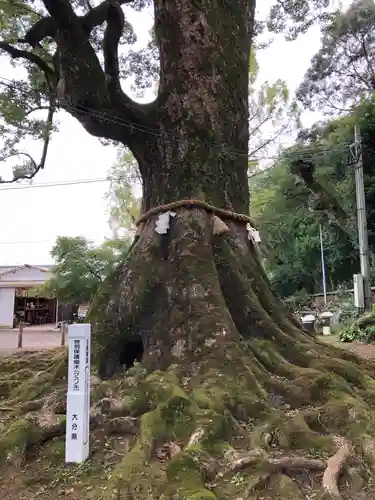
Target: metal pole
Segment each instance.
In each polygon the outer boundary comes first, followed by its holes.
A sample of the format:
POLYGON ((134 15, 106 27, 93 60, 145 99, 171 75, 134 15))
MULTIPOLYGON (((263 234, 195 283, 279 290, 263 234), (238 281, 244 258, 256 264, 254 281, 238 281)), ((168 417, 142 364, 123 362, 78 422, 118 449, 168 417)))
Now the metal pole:
POLYGON ((327 296, 326 283, 325 262, 324 254, 323 239, 322 227, 319 223, 320 241, 321 256, 322 276, 324 302, 325 307, 327 304, 327 296))
POLYGON ((370 278, 369 253, 368 248, 368 240, 367 223, 363 172, 363 165, 361 141, 360 131, 358 125, 355 125, 355 144, 356 152, 355 173, 356 191, 357 209, 358 231, 361 273, 363 277, 364 289, 364 307, 365 311, 372 311, 372 298, 370 278))

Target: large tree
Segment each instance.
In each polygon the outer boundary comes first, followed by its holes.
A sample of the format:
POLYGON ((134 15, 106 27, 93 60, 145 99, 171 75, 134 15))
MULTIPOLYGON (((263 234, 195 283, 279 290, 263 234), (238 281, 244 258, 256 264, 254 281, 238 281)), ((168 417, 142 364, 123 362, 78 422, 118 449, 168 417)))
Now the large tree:
MULTIPOLYGON (((365 451, 374 463, 374 368, 349 354, 341 354, 304 332, 271 291, 248 228, 248 122, 249 58, 253 33, 255 2, 244 0, 154 0, 155 40, 160 56, 160 82, 156 101, 146 105, 135 102, 121 89, 118 47, 125 24, 123 4, 145 4, 140 0, 102 1, 99 5, 79 7, 71 0, 42 0, 47 11, 19 42, 33 47, 32 53, 3 43, 2 48, 14 57, 21 57, 41 70, 33 80, 50 97, 52 109, 58 104, 75 117, 90 134, 122 143, 130 149, 137 161, 143 183, 142 216, 130 254, 105 283, 95 299, 91 313, 94 331, 94 345, 101 376, 113 376, 138 340, 143 350, 143 371, 119 383, 116 390, 125 390, 125 400, 118 401, 112 392, 99 416, 129 413, 140 420, 139 434, 101 492, 106 499, 140 498, 198 500, 256 497, 256 489, 272 491, 272 498, 304 498, 303 490, 313 488, 318 498, 326 494, 339 499, 338 478, 344 463, 365 451), (169 221, 157 219, 171 208, 174 212, 169 221), (314 470, 307 482, 301 472, 306 469, 314 470), (167 451, 160 460, 160 447, 165 445, 167 451), (294 482, 287 476, 294 473, 299 481, 294 482), (47 50, 54 51, 53 57, 44 56, 47 50), (325 469, 322 486, 319 471, 325 469), (102 46, 103 63, 98 55, 102 46), (97 44, 102 30, 102 45, 97 44)), ((10 430, 12 439, 0 442, 0 450, 6 450, 5 460, 10 460, 21 450, 15 436, 23 435, 22 447, 43 442, 57 432, 26 434, 25 429, 38 424, 21 422, 10 430)), ((22 19, 14 16, 10 39, 22 24, 22 19)), ((309 13, 302 8, 302 18, 309 13)))

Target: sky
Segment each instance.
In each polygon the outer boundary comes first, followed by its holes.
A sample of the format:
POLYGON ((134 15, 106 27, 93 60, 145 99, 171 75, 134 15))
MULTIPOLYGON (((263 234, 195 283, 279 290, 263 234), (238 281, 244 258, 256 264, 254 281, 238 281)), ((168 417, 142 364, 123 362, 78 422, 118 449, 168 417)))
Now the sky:
MULTIPOLYGON (((0 265, 45 264, 53 263, 50 252, 57 236, 84 236, 98 244, 111 235, 108 220, 108 206, 105 195, 109 187, 109 182, 102 182, 116 158, 116 149, 111 146, 103 146, 98 139, 90 136, 77 121, 64 112, 60 112, 58 118, 61 125, 51 142, 45 169, 37 175, 31 187, 11 184, 0 187, 0 265), (91 181, 86 183, 50 187, 42 185, 79 180, 91 181)), ((297 88, 307 69, 311 58, 320 47, 320 34, 318 28, 314 28, 307 34, 300 37, 294 42, 285 42, 282 37, 276 37, 272 45, 259 54, 260 71, 258 80, 273 82, 279 78, 285 80, 292 92, 297 88)), ((152 21, 150 12, 136 13, 128 10, 128 17, 133 24, 140 39, 144 43, 152 21)), ((0 77, 11 79, 14 75, 14 70, 6 57, 0 57, 0 77)), ((32 151, 37 159, 40 154, 41 144, 27 144, 27 151, 32 151)), ((314 114, 304 114, 303 119, 304 126, 309 126, 318 118, 314 114)), ((271 0, 262 2, 262 13, 269 8, 271 0)), ((129 84, 122 87, 131 94, 129 84)), ((290 143, 291 138, 284 138, 290 143)))

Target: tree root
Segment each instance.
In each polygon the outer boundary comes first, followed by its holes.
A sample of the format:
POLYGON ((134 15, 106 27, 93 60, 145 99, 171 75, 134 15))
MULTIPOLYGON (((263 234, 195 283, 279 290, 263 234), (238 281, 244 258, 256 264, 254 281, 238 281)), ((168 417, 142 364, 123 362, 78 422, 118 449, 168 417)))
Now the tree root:
MULTIPOLYGON (((265 490, 271 483, 276 497, 300 499, 299 490, 310 489, 304 483, 306 475, 322 498, 323 492, 339 499, 339 477, 353 453, 349 441, 357 445, 365 433, 371 441, 375 438, 374 411, 375 377, 371 365, 362 368, 354 359, 331 359, 342 354, 320 344, 291 324, 285 312, 267 289, 266 277, 261 274, 249 250, 245 234, 229 239, 238 230, 228 223, 231 232, 212 236, 212 217, 197 209, 181 210, 172 221, 168 235, 156 235, 152 222, 146 224, 134 246, 127 265, 121 268, 116 280, 108 283, 108 300, 96 311, 100 320, 95 340, 105 349, 98 357, 116 356, 121 345, 127 342, 129 332, 143 335, 145 351, 143 362, 110 381, 99 382, 92 390, 92 406, 95 413, 91 422, 91 430, 98 424, 101 436, 113 433, 129 436, 129 447, 121 459, 117 459, 105 480, 101 500, 132 498, 195 500, 234 499, 255 488, 265 490), (294 496, 283 495, 289 474, 294 476, 294 496), (334 444, 332 437, 339 433, 348 440, 334 444)), ((27 450, 65 432, 60 392, 66 383, 66 364, 35 377, 23 375, 16 390, 5 404, 32 414, 11 423, 6 417, 7 430, 0 440, 0 459, 15 464, 24 460, 27 450), (49 419, 36 419, 45 410, 49 419)), ((362 443, 369 462, 375 464, 375 453, 371 454, 372 441, 366 446, 362 443)))
MULTIPOLYGON (((270 470, 273 473, 281 472, 287 470, 295 470, 302 469, 319 471, 325 469, 325 463, 320 460, 310 458, 298 457, 283 457, 279 458, 267 458, 265 461, 266 468, 270 470)), ((232 472, 236 472, 259 462, 259 455, 254 455, 241 458, 232 464, 231 469, 232 472)))
POLYGON ((335 439, 342 443, 336 453, 325 462, 317 459, 301 457, 287 457, 275 458, 265 457, 262 451, 255 452, 251 455, 240 458, 231 464, 230 470, 235 473, 248 467, 256 465, 261 462, 267 472, 259 478, 256 487, 264 483, 265 479, 270 477, 272 474, 297 470, 303 470, 324 471, 322 482, 323 488, 326 494, 335 499, 341 499, 341 496, 338 485, 338 481, 343 468, 351 457, 353 457, 354 451, 353 446, 347 441, 340 438, 335 439))
POLYGON ((331 497, 336 499, 340 499, 341 497, 338 486, 338 481, 343 468, 351 457, 353 457, 354 451, 353 447, 348 441, 341 439, 337 439, 337 441, 341 441, 341 445, 337 451, 332 457, 328 459, 326 468, 322 479, 323 487, 326 493, 331 497))

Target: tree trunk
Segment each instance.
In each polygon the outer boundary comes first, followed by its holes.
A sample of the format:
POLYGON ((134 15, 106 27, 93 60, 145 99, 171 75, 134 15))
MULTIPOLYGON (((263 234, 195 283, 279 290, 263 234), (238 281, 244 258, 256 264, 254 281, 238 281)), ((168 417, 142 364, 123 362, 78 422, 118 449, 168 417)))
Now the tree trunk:
MULTIPOLYGON (((321 454, 334 453, 336 443, 328 434, 339 433, 348 422, 348 408, 354 404, 362 422, 367 422, 369 404, 375 388, 353 363, 357 359, 347 354, 348 361, 336 359, 337 351, 325 346, 301 330, 298 323, 271 292, 268 281, 244 223, 226 218, 226 232, 215 234, 213 213, 198 207, 183 207, 176 210, 167 234, 160 235, 155 230, 157 216, 150 217, 141 230, 124 262, 98 293, 91 310, 100 375, 108 378, 135 359, 141 360, 146 373, 134 370, 136 383, 129 384, 130 414, 141 415, 140 436, 112 477, 107 498, 172 498, 184 500, 251 498, 253 489, 262 488, 270 474, 307 467, 305 462, 286 462, 290 465, 275 466, 274 455, 293 455, 316 448, 321 454), (161 466, 156 450, 169 442, 170 462, 161 466), (236 481, 238 470, 256 465, 254 474, 236 481), (362 388, 362 401, 357 400, 348 382, 362 388)), ((132 147, 143 178, 143 212, 159 205, 185 199, 197 199, 226 210, 247 214, 249 203, 247 174, 248 158, 248 74, 251 34, 249 30, 252 6, 248 0, 231 2, 204 0, 166 0, 155 4, 156 35, 161 55, 161 77, 156 129, 145 132, 139 144, 132 147)), ((289 493, 279 485, 275 491, 283 498, 304 498, 298 488, 289 484, 289 493)))
MULTIPOLYGON (((251 12, 248 0, 241 0, 231 9, 225 4, 213 9, 211 0, 201 1, 199 8, 186 0, 177 3, 171 0, 155 8, 155 29, 161 55, 161 76, 158 115, 158 130, 144 135, 138 147, 133 147, 142 174, 144 191, 142 207, 146 211, 159 205, 185 199, 201 200, 221 209, 247 214, 249 205, 248 178, 248 75, 251 35, 249 31, 251 12)), ((272 295, 244 223, 227 220, 229 231, 226 236, 215 237, 213 230, 213 215, 201 209, 181 208, 171 222, 171 228, 165 236, 155 233, 155 217, 147 222, 132 249, 129 257, 116 278, 116 284, 121 290, 121 299, 114 304, 110 303, 109 312, 117 332, 97 341, 103 351, 104 366, 101 371, 108 374, 119 366, 124 335, 128 331, 143 338, 145 349, 143 361, 150 367, 167 367, 173 360, 176 351, 194 360, 205 342, 215 339, 218 349, 230 342, 237 342, 243 337, 284 336, 278 328, 287 328, 291 336, 303 337, 285 317, 285 310, 272 295)), ((223 351, 224 359, 228 354, 227 346, 223 351)), ((217 353, 210 347, 217 363, 217 353)))

